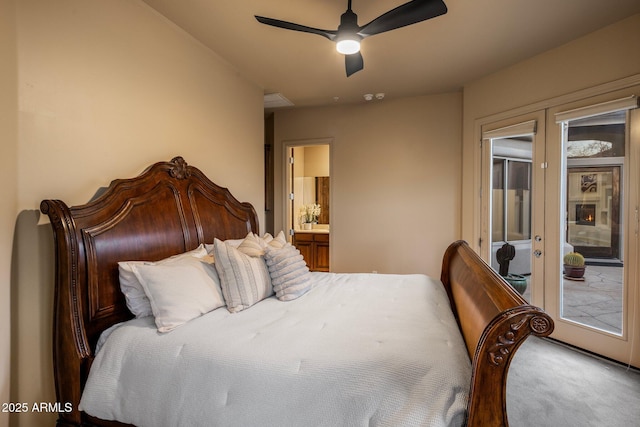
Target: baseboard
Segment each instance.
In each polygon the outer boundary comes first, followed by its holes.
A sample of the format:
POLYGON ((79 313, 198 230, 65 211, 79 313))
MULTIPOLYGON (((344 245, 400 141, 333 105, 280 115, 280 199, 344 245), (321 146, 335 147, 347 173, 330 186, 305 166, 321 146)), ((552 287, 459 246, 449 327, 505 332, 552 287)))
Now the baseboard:
POLYGON ((625 369, 635 373, 640 374, 640 367, 632 366, 634 365, 624 363, 598 354, 578 347, 558 340, 553 338, 545 337, 547 338, 540 338, 572 350, 583 354, 600 360, 625 369))

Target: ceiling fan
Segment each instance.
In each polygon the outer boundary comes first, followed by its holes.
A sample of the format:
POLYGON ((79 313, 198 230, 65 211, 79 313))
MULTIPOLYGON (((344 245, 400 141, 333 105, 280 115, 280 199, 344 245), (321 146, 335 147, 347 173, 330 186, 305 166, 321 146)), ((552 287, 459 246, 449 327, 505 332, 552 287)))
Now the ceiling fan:
POLYGON ((261 23, 285 29, 320 35, 336 43, 336 47, 339 52, 345 55, 345 61, 347 77, 363 69, 363 58, 360 52, 360 41, 364 38, 427 20, 447 13, 447 7, 442 0, 414 0, 397 7, 389 11, 363 26, 357 25, 357 15, 352 11, 351 6, 352 1, 348 0, 348 7, 346 12, 341 15, 340 24, 337 30, 326 30, 309 27, 289 22, 255 15, 256 19, 261 23))

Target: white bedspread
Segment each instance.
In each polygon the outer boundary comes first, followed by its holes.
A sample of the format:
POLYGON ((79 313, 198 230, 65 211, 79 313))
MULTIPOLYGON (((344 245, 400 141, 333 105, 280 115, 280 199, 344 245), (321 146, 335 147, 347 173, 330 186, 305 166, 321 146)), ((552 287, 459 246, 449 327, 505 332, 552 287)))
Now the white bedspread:
POLYGON ((223 307, 194 320, 166 334, 158 333, 152 317, 132 320, 115 329, 95 358, 80 405, 81 409, 96 417, 150 427, 179 426, 460 426, 464 419, 471 373, 470 361, 450 309, 446 294, 440 282, 422 275, 392 275, 313 273, 314 288, 298 300, 283 302, 271 297, 242 312, 231 314, 223 307))

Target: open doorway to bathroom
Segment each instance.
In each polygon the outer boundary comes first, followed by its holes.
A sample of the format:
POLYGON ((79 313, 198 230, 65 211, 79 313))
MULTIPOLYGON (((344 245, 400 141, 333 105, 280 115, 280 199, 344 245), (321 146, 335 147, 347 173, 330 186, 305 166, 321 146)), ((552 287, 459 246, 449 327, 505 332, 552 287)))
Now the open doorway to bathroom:
POLYGON ((325 140, 308 141, 292 142, 285 146, 286 160, 286 175, 287 197, 285 202, 286 221, 290 240, 301 252, 311 271, 330 271, 330 226, 331 198, 330 155, 331 145, 325 140))

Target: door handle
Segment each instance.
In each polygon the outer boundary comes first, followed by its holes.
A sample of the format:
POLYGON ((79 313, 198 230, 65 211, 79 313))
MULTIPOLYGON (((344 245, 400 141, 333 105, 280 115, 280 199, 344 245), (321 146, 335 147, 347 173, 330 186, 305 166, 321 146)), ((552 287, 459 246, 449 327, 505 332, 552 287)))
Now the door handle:
POLYGON ((534 255, 537 259, 538 258, 542 255, 542 251, 540 250, 536 250, 534 251, 534 255))

